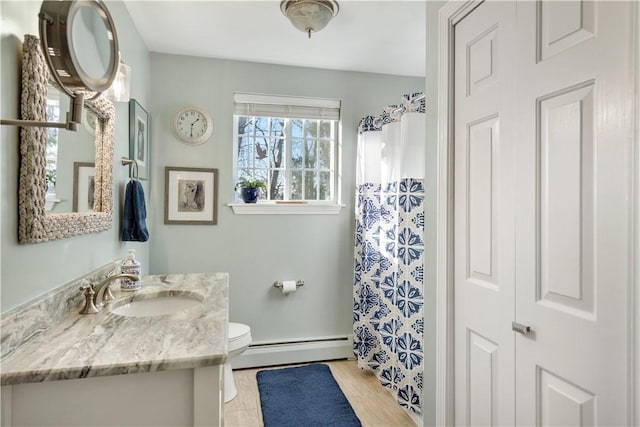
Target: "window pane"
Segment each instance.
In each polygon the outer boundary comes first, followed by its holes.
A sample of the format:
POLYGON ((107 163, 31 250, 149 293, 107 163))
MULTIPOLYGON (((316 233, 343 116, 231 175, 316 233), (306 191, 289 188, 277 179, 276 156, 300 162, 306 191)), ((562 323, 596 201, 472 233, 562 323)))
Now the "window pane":
POLYGON ((255 120, 255 132, 256 136, 265 136, 268 134, 269 126, 269 118, 265 117, 256 117, 255 120))
POLYGON ((305 136, 306 137, 317 137, 317 121, 313 120, 305 120, 304 128, 305 136))
POLYGON ((324 120, 320 122, 320 138, 327 138, 327 139, 331 138, 331 122, 329 121, 324 120))
POLYGON ((319 172, 319 200, 331 200, 331 172, 319 172))
POLYGON ((255 149, 252 154, 255 159, 255 164, 254 162, 256 168, 268 168, 269 164, 269 149, 268 142, 265 138, 260 138, 256 140, 255 149))
POLYGON ((251 138, 247 137, 238 137, 238 167, 242 168, 246 168, 252 166, 252 158, 253 148, 251 138))
MULTIPOLYGON (((58 142, 59 130, 55 128, 49 128, 46 132, 47 135, 45 156, 46 160, 45 169, 45 175, 47 192, 54 191, 55 185, 57 180, 58 142)), ((56 99, 46 99, 46 113, 47 121, 59 121, 60 113, 60 102, 56 99)))
POLYGON ((271 124, 270 135, 272 138, 276 137, 280 137, 284 136, 284 132, 285 120, 280 118, 272 118, 271 120, 271 124))
POLYGON ((304 145, 305 149, 305 168, 316 168, 316 157, 317 157, 316 153, 317 141, 315 140, 306 140, 304 145))
POLYGON ((270 167, 275 168, 284 168, 286 164, 286 151, 285 143, 284 139, 278 139, 271 142, 272 151, 271 152, 270 167))
POLYGON ((293 139, 291 142, 291 168, 303 168, 303 141, 299 139, 293 139))
POLYGON ((285 171, 280 169, 272 169, 271 174, 269 186, 270 200, 284 200, 285 176, 285 171))
POLYGON ((291 134, 292 138, 302 138, 303 136, 303 131, 302 133, 303 125, 303 120, 298 119, 294 119, 290 121, 291 127, 291 134))
POLYGON ((302 200, 302 171, 293 171, 291 175, 292 176, 291 189, 291 200, 302 200))
POLYGON ((248 135, 252 134, 253 130, 253 118, 248 116, 238 116, 237 124, 238 128, 237 126, 238 135, 248 135))
POLYGON ((238 179, 239 181, 242 177, 243 178, 247 179, 253 176, 252 170, 247 168, 243 168, 238 170, 238 179))
POLYGON ((319 150, 318 163, 317 167, 320 169, 331 169, 331 143, 328 141, 321 141, 317 144, 319 145, 319 150))
POLYGON ((315 184, 316 186, 315 172, 308 171, 304 173, 305 185, 305 190, 304 188, 305 195, 305 199, 310 200, 316 200, 316 189, 315 184))
POLYGON ((260 198, 267 199, 268 196, 267 191, 269 187, 269 174, 267 169, 256 169, 258 170, 253 170, 251 177, 260 180, 264 182, 266 187, 267 187, 267 190, 261 189, 260 192, 260 198))

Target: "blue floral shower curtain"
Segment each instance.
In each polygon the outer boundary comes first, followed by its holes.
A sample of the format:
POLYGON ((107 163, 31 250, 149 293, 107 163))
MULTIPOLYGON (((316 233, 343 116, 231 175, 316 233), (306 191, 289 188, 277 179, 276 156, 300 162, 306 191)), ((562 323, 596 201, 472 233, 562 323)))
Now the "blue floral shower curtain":
POLYGON ((424 164, 424 120, 425 104, 423 94, 404 95, 401 106, 392 105, 386 108, 380 117, 364 117, 359 125, 358 149, 354 278, 354 351, 360 368, 375 371, 382 385, 394 394, 399 404, 415 414, 420 414, 423 378, 423 296, 424 164))

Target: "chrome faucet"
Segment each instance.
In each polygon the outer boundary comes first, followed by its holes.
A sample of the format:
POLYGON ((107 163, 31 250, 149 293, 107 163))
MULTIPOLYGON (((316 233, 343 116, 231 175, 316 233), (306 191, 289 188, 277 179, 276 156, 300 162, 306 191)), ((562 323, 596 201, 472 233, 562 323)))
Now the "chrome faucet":
POLYGON ((138 275, 124 274, 116 274, 107 277, 97 285, 90 284, 86 286, 81 287, 80 290, 84 291, 85 299, 86 297, 85 305, 79 314, 95 314, 99 312, 106 303, 114 299, 114 297, 110 290, 110 286, 116 279, 128 279, 134 281, 139 281, 140 279, 138 275))

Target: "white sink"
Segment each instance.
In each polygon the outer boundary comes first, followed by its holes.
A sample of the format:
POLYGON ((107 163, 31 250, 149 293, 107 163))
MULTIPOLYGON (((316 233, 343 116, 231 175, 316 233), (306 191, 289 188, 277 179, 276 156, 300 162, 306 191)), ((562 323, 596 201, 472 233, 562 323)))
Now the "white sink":
POLYGON ((167 315, 176 313, 200 306, 201 302, 197 294, 185 293, 178 294, 167 294, 148 296, 139 299, 119 301, 114 301, 110 309, 111 312, 118 315, 128 317, 146 317, 167 315))

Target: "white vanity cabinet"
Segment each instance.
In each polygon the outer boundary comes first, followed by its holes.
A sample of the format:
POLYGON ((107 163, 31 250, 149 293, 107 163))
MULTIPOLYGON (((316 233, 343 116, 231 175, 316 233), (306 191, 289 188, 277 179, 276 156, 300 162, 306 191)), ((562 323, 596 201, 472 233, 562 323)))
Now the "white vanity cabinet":
MULTIPOLYGON (((51 322, 51 326, 32 334, 3 353, 0 375, 2 382, 2 411, 0 418, 2 427, 33 426, 119 426, 223 426, 223 368, 227 358, 228 312, 228 275, 224 273, 151 276, 143 277, 142 290, 134 293, 117 291, 113 306, 124 301, 156 298, 171 295, 189 295, 200 301, 199 305, 168 315, 136 317, 118 315, 109 311, 109 306, 96 315, 80 315, 76 307, 65 317, 51 322)), ((44 311, 25 308, 25 312, 3 317, 2 345, 16 338, 5 335, 4 325, 15 333, 17 326, 29 324, 29 313, 44 311)))
POLYGON ((82 427, 97 426, 158 426, 223 426, 223 364, 201 368, 172 370, 68 380, 21 384, 2 387, 2 427, 23 426, 43 427, 48 426, 82 427))

